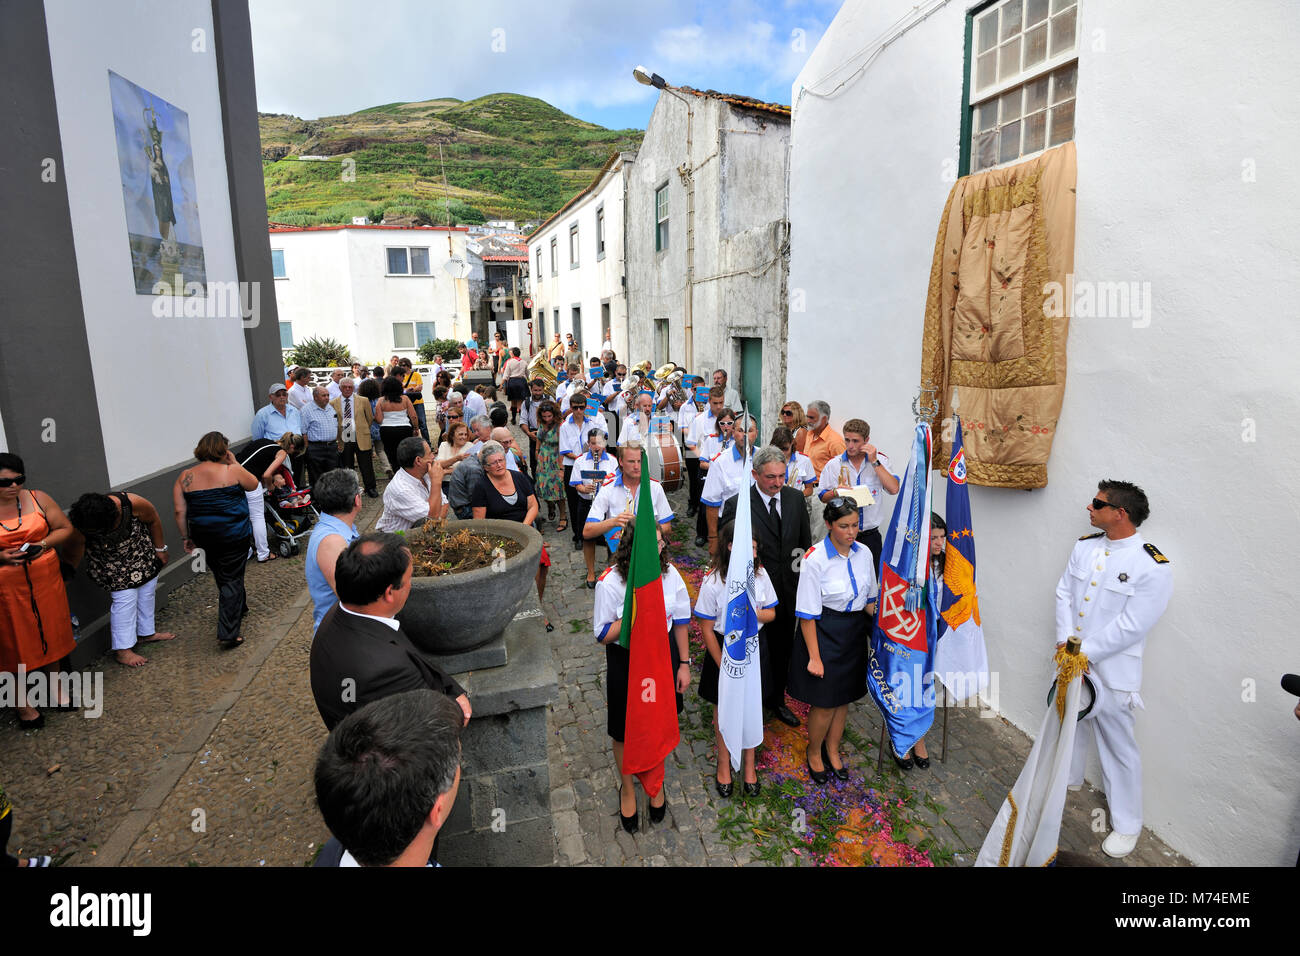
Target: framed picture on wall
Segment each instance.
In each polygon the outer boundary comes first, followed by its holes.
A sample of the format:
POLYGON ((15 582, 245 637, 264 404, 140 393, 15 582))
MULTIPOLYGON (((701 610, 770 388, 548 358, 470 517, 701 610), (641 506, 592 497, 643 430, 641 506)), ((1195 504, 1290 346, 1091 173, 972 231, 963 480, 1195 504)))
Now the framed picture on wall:
POLYGON ((201 295, 207 281, 187 112, 110 70, 108 76, 135 291, 144 295, 201 295))

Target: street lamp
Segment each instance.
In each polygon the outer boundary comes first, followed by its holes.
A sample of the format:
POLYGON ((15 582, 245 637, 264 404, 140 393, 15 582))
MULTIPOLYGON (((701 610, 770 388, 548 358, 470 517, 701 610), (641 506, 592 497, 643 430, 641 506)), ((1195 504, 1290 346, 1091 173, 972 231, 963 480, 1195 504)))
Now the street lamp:
POLYGON ((684 310, 684 358, 688 368, 694 368, 693 347, 693 311, 695 190, 693 174, 694 170, 692 156, 693 115, 692 102, 669 85, 663 77, 649 71, 644 66, 638 65, 633 70, 633 77, 640 84, 650 86, 670 94, 685 104, 687 109, 687 161, 680 171, 687 191, 687 253, 684 310))

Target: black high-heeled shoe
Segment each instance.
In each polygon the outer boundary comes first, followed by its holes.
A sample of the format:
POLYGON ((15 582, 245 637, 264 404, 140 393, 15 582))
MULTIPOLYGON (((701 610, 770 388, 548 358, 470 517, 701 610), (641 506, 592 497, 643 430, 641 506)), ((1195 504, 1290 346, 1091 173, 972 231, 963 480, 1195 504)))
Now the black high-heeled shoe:
POLYGON ((639 828, 639 815, 636 811, 629 817, 623 816, 621 808, 621 796, 622 788, 620 785, 619 794, 620 805, 619 810, 620 821, 625 832, 632 834, 638 832, 639 828))
POLYGON ((847 767, 842 766, 838 768, 834 767, 829 758, 829 753, 825 741, 823 741, 822 748, 822 757, 825 767, 841 781, 847 781, 850 775, 847 767))
POLYGON ((725 799, 732 797, 734 790, 734 782, 722 783, 718 781, 715 775, 715 788, 720 797, 725 799))
POLYGON ((913 756, 912 758, 916 767, 920 769, 928 769, 931 763, 928 755, 923 757, 913 751, 913 756))
POLYGON ((648 804, 648 814, 650 822, 655 823, 661 823, 665 818, 667 807, 666 796, 664 803, 657 807, 648 804))
POLYGON ((757 780, 752 783, 743 781, 742 786, 743 792, 746 797, 757 797, 761 791, 761 784, 757 780))
POLYGON ((806 763, 809 774, 813 782, 821 785, 827 783, 829 778, 829 774, 827 770, 818 771, 814 770, 811 766, 810 760, 806 758, 806 763))
POLYGON ((908 771, 915 765, 909 751, 909 756, 901 758, 897 755, 896 751, 893 746, 891 740, 890 747, 891 756, 899 768, 904 771, 908 771))

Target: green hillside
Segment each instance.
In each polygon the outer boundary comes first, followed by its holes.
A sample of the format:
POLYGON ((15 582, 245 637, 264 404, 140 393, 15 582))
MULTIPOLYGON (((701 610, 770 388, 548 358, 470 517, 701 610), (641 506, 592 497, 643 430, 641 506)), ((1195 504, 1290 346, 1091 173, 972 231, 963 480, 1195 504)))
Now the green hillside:
POLYGON ((358 215, 376 221, 408 216, 422 222, 445 223, 449 204, 452 223, 475 223, 490 219, 545 219, 588 184, 614 151, 638 149, 643 130, 609 130, 577 119, 538 99, 501 92, 466 102, 450 98, 374 106, 351 114, 308 120, 281 114, 258 114, 269 220, 298 226, 345 222, 358 215))

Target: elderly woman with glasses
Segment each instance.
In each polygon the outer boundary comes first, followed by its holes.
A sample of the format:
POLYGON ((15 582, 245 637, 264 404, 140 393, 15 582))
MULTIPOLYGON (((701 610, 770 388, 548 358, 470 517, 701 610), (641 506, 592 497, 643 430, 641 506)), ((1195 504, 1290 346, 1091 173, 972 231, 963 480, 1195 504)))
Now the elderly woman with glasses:
MULTIPOLYGON (((532 482, 525 475, 506 466, 506 449, 496 440, 485 441, 477 454, 483 470, 470 498, 473 520, 494 519, 515 521, 532 526, 538 514, 538 503, 532 482)), ((543 544, 536 580, 539 602, 543 599, 550 562, 549 554, 543 544)), ((546 631, 553 631, 553 625, 544 617, 546 631)))
MULTIPOLYGON (((0 453, 0 672, 14 674, 21 665, 28 673, 57 663, 76 648, 68 602, 56 549, 74 535, 73 526, 57 504, 44 492, 27 489, 24 461, 15 454, 0 453)), ((32 706, 19 706, 19 727, 35 729, 44 725, 44 717, 32 706)), ((51 708, 70 709, 66 701, 51 708)))
POLYGON ((837 496, 828 502, 823 513, 827 536, 807 551, 801 564, 795 608, 803 639, 795 641, 789 671, 788 694, 811 705, 808 721, 807 767, 813 783, 824 784, 831 772, 844 781, 850 776, 838 753, 849 705, 867 694, 868 645, 876 607, 877 583, 870 549, 856 541, 858 514, 856 501, 837 496))

